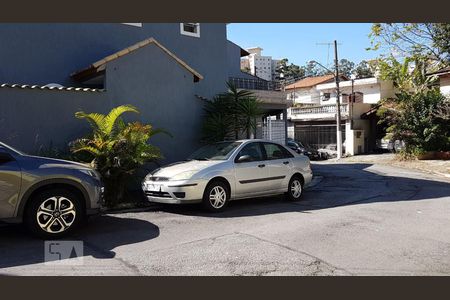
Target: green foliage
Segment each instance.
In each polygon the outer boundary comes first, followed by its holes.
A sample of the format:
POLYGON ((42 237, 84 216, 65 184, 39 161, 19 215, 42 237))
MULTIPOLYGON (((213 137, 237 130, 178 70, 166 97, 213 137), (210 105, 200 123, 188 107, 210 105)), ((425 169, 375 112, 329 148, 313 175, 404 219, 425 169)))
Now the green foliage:
POLYGON ((406 143, 405 154, 410 154, 415 155, 425 151, 446 151, 450 150, 450 122, 448 121, 449 115, 449 100, 442 96, 437 88, 433 88, 425 90, 409 92, 405 91, 398 93, 394 99, 386 99, 381 102, 382 106, 377 113, 381 120, 388 125, 387 131, 389 139, 397 140, 402 140, 406 143))
POLYGON ((356 66, 353 71, 353 72, 356 76, 358 79, 374 77, 374 67, 368 62, 364 60, 357 64, 356 66))
POLYGON ((381 79, 392 80, 394 85, 398 92, 394 99, 384 99, 378 112, 380 122, 387 126, 387 138, 403 140, 406 146, 400 155, 405 158, 414 157, 426 151, 446 151, 450 149, 449 128, 449 100, 440 94, 439 90, 435 85, 436 77, 426 74, 449 65, 450 33, 450 24, 438 23, 404 23, 398 24, 394 23, 380 24, 373 24, 371 35, 372 49, 385 51, 378 60, 377 64, 381 79))
POLYGON ((322 67, 317 65, 314 61, 310 61, 308 62, 307 62, 304 68, 305 68, 305 76, 309 77, 320 76, 327 74, 330 74, 330 72, 322 67))
POLYGON ((219 95, 210 100, 206 100, 204 105, 205 115, 205 119, 203 125, 203 134, 206 141, 212 142, 232 139, 234 130, 233 129, 233 124, 234 118, 230 112, 233 108, 228 98, 221 95, 219 95))
POLYGON ((153 129, 151 125, 143 124, 138 122, 126 123, 121 119, 121 115, 126 112, 140 113, 137 109, 130 105, 123 105, 113 109, 107 114, 76 112, 75 117, 86 120, 92 126, 92 133, 87 137, 76 140, 72 144, 72 153, 78 153, 80 152, 89 154, 92 159, 92 164, 100 173, 105 184, 106 202, 106 206, 114 206, 124 201, 124 195, 126 182, 130 179, 138 167, 149 161, 154 161, 162 157, 160 150, 156 147, 148 144, 149 139, 155 135, 164 131, 160 129, 153 129))
POLYGON ((251 91, 243 90, 238 90, 231 82, 227 82, 228 91, 218 95, 211 100, 206 100, 204 108, 205 112, 205 117, 203 125, 203 130, 204 140, 208 142, 213 142, 234 139, 238 139, 240 133, 245 133, 248 139, 252 131, 256 130, 256 118, 262 114, 260 107, 260 103, 251 91))
POLYGON ((394 56, 390 56, 379 60, 378 65, 381 78, 385 80, 392 80, 395 87, 402 91, 423 91, 427 89, 435 82, 437 78, 432 76, 427 76, 427 69, 426 62, 417 57, 415 58, 409 57, 405 58, 403 62, 398 61, 394 56))
POLYGON ((355 66, 355 63, 346 59, 341 59, 339 62, 339 74, 342 75, 349 77, 351 77, 350 76, 354 70, 355 66))
POLYGON ((289 62, 287 58, 285 58, 280 60, 279 64, 277 66, 275 71, 278 75, 276 77, 277 80, 286 80, 304 77, 305 75, 305 68, 303 67, 299 67, 299 66, 292 63, 288 64, 289 62), (280 75, 283 74, 283 76, 280 75))
POLYGON ((435 68, 439 68, 450 64, 450 24, 446 23, 373 23, 370 35, 372 46, 367 50, 382 50, 389 55, 394 54, 399 57, 424 58, 431 61, 430 63, 434 62, 435 68))
POLYGON ((260 104, 255 97, 248 97, 241 99, 238 103, 239 128, 246 133, 246 137, 247 139, 251 137, 251 132, 255 132, 257 124, 256 119, 259 116, 263 114, 260 108, 260 104))

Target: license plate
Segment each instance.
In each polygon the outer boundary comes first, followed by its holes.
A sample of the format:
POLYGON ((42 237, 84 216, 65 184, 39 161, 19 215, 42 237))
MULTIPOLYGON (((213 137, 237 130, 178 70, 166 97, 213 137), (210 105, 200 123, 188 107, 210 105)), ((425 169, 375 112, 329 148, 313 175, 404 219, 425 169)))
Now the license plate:
POLYGON ((153 191, 160 191, 161 189, 161 185, 159 184, 148 184, 147 182, 146 186, 146 190, 153 191))

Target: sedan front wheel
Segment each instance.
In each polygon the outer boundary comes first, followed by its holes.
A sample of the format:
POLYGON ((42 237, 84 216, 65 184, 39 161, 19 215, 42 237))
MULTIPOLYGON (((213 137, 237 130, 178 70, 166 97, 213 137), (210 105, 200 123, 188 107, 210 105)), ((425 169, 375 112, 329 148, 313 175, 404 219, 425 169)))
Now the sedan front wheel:
POLYGON ((25 222, 32 233, 39 237, 49 239, 55 239, 63 237, 73 231, 81 222, 84 217, 84 212, 79 197, 70 191, 62 189, 50 189, 40 193, 31 199, 31 203, 28 205, 25 216, 25 222))
POLYGON ((229 200, 230 196, 230 192, 228 186, 224 182, 219 180, 216 180, 209 183, 205 190, 202 203, 205 208, 210 211, 214 212, 218 212, 223 210, 226 206, 229 200))

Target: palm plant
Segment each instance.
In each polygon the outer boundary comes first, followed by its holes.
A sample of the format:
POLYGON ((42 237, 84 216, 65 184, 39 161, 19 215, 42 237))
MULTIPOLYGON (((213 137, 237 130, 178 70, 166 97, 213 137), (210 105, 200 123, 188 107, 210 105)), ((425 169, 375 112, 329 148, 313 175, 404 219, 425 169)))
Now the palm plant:
POLYGON ((223 97, 229 101, 230 105, 229 110, 229 114, 232 120, 232 129, 234 134, 234 138, 237 139, 239 138, 239 133, 242 131, 247 131, 248 128, 243 128, 242 126, 245 122, 243 124, 242 119, 248 111, 242 109, 241 104, 243 102, 255 102, 256 98, 252 92, 247 90, 238 90, 236 86, 231 82, 227 82, 228 90, 227 92, 221 95, 223 97))
POLYGON ((240 133, 245 133, 248 139, 252 132, 256 131, 256 118, 262 115, 262 111, 260 107, 260 102, 251 91, 243 90, 238 90, 232 82, 227 82, 228 91, 217 95, 211 100, 206 100, 204 108, 206 114, 203 125, 204 140, 208 142, 214 142, 232 139, 238 139, 240 133))
POLYGON ((76 140, 72 145, 72 152, 75 153, 81 152, 90 154, 92 158, 92 164, 101 174, 105 184, 106 202, 107 206, 114 206, 123 200, 126 182, 133 174, 136 169, 143 164, 148 161, 156 160, 162 157, 158 148, 149 144, 148 141, 154 135, 166 131, 159 129, 153 129, 151 125, 142 124, 138 122, 126 123, 121 119, 121 115, 126 112, 140 113, 135 107, 130 105, 123 105, 112 109, 107 115, 95 113, 76 112, 75 117, 86 120, 92 126, 92 133, 87 137, 76 140))
POLYGON ((231 106, 229 99, 220 95, 219 95, 210 100, 206 100, 204 110, 206 114, 205 119, 203 125, 203 129, 204 139, 209 142, 215 142, 230 139, 233 135, 233 118, 229 113, 231 106))
POLYGON ((257 124, 256 119, 262 115, 262 111, 260 107, 260 102, 254 97, 248 97, 241 100, 238 104, 238 112, 240 121, 239 126, 242 131, 246 133, 246 137, 248 140, 251 136, 251 132, 255 132, 257 124))

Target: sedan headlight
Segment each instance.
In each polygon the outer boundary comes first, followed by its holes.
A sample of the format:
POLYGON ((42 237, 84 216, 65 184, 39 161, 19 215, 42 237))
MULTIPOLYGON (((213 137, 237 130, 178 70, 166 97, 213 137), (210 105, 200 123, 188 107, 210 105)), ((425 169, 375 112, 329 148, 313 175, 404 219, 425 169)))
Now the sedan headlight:
POLYGON ((186 171, 181 173, 174 175, 176 176, 171 177, 170 180, 186 180, 191 178, 197 171, 186 171))

